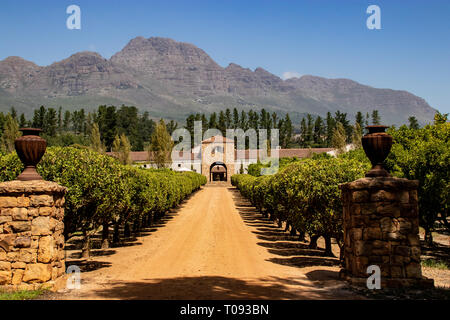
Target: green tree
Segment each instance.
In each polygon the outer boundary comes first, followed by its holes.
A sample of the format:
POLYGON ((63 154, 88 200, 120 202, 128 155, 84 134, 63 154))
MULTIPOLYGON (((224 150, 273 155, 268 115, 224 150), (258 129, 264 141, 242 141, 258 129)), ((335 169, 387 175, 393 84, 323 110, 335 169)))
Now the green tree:
POLYGON ((344 153, 344 149, 346 145, 346 135, 344 127, 342 123, 338 122, 333 132, 332 141, 332 147, 336 149, 338 154, 344 153))
POLYGON ((311 114, 307 114, 306 134, 305 140, 306 146, 310 147, 313 142, 313 129, 314 125, 313 122, 313 118, 311 114))
POLYGON ((44 133, 45 132, 48 136, 52 137, 56 136, 57 130, 57 113, 55 109, 53 108, 49 108, 45 114, 43 126, 44 133))
POLYGON ((345 132, 346 142, 350 141, 351 139, 353 128, 350 124, 350 122, 347 118, 347 113, 343 113, 338 110, 335 113, 335 123, 336 123, 340 122, 343 126, 345 132))
POLYGON ((225 114, 225 121, 226 129, 232 128, 232 118, 230 109, 227 108, 225 114))
MULTIPOLYGON (((85 111, 83 108, 81 109, 73 112, 72 116, 72 120, 73 128, 76 134, 82 134, 86 135, 86 116, 85 111)), ((116 129, 114 125, 113 129, 116 129)))
POLYGON ((103 144, 101 140, 100 131, 97 123, 94 123, 92 127, 90 139, 91 147, 93 150, 99 153, 103 153, 105 149, 103 144))
POLYGON ((171 121, 166 124, 167 130, 170 136, 177 128, 178 126, 178 123, 173 120, 169 120, 171 121))
POLYGON ((419 220, 420 224, 425 230, 425 240, 428 245, 433 245, 432 231, 440 214, 443 224, 448 224, 447 220, 450 204, 450 123, 440 123, 442 124, 428 125, 419 129, 410 129, 406 125, 402 126, 398 129, 392 128, 387 132, 392 136, 394 141, 391 152, 386 160, 386 164, 389 170, 396 176, 419 181, 418 195, 419 199, 419 220))
POLYGON ((210 116, 209 121, 208 128, 213 129, 211 128, 216 128, 218 127, 217 120, 217 115, 214 111, 210 116))
POLYGON ((120 138, 121 148, 121 163, 126 165, 131 164, 131 159, 130 155, 131 151, 131 145, 126 135, 123 133, 120 138))
POLYGON ((224 112, 221 110, 219 114, 218 126, 217 129, 219 129, 222 133, 224 135, 226 131, 226 118, 224 112))
POLYGON ((322 138, 324 134, 324 127, 322 118, 319 115, 316 119, 314 126, 313 140, 315 145, 321 146, 323 142, 322 139, 322 138))
POLYGON ((235 129, 239 128, 240 124, 239 117, 239 113, 237 109, 235 107, 233 110, 233 128, 235 129))
POLYGON ((139 120, 138 109, 133 106, 129 107, 129 106, 122 105, 116 112, 116 132, 119 134, 125 133, 134 149, 138 145, 142 145, 142 142, 140 141, 139 126, 139 120))
POLYGON ((263 108, 261 111, 260 118, 260 128, 268 130, 271 128, 272 123, 271 118, 269 113, 263 108))
POLYGON ((288 148, 290 143, 292 139, 293 132, 293 128, 291 120, 288 113, 287 113, 283 122, 283 139, 281 142, 283 148, 288 148))
POLYGON ((24 113, 22 113, 20 117, 19 123, 19 127, 22 128, 27 127, 28 123, 25 117, 24 113))
POLYGON ((362 136, 362 128, 361 128, 359 123, 357 122, 356 121, 355 126, 353 132, 352 139, 352 143, 356 149, 362 147, 362 140, 361 142, 362 136))
POLYGON ((335 126, 335 121, 330 112, 327 112, 326 123, 326 143, 327 147, 331 146, 332 144, 332 139, 335 126))
POLYGON ((372 124, 375 125, 380 125, 380 121, 381 121, 378 110, 373 110, 372 113, 372 124))
POLYGON ((162 118, 156 127, 156 128, 154 133, 151 138, 150 151, 153 155, 153 158, 158 168, 163 168, 168 167, 171 163, 171 152, 174 144, 171 137, 167 131, 165 123, 162 118))
POLYGON ((129 141, 125 134, 123 132, 120 136, 116 135, 112 145, 112 149, 118 159, 119 159, 120 163, 125 164, 123 165, 131 164, 130 154, 131 150, 131 146, 129 141))
POLYGON ((202 126, 202 135, 203 135, 205 131, 209 129, 209 126, 208 121, 205 114, 202 114, 201 118, 202 126))
POLYGON ((20 133, 18 124, 15 118, 14 119, 10 113, 6 117, 6 121, 5 121, 3 134, 1 138, 1 148, 3 152, 8 153, 9 153, 15 150, 14 142, 17 138, 21 136, 21 133, 20 133))
POLYGON ((60 106, 58 110, 58 132, 61 132, 62 130, 63 121, 62 116, 62 107, 60 106))
POLYGON ((358 111, 355 117, 355 123, 359 124, 359 126, 361 129, 361 133, 365 132, 364 131, 365 125, 364 114, 363 116, 362 112, 358 111))
POLYGON ((277 123, 278 125, 278 117, 277 113, 273 112, 271 116, 272 118, 271 123, 272 121, 272 127, 276 129, 277 127, 278 129, 277 123))
POLYGON ((118 158, 119 158, 119 154, 121 151, 121 140, 119 135, 115 135, 112 145, 112 152, 116 153, 117 157, 118 158))
POLYGON ((46 108, 43 106, 42 105, 39 109, 34 111, 34 116, 32 121, 34 129, 35 128, 39 128, 43 129, 44 127, 45 118, 46 112, 46 108))
POLYGON ((300 126, 301 137, 299 143, 300 141, 300 144, 303 148, 306 144, 307 138, 307 131, 306 122, 305 118, 302 118, 300 126))
POLYGON ((17 122, 17 112, 15 108, 13 107, 11 107, 10 112, 11 115, 13 119, 15 119, 17 122))
POLYGON ((448 113, 444 114, 442 114, 438 111, 437 111, 434 117, 434 124, 438 125, 441 124, 446 123, 448 120, 448 113))
POLYGON ((242 110, 241 112, 240 123, 240 128, 245 131, 247 131, 249 127, 248 120, 246 112, 242 110))
POLYGON ((408 119, 409 123, 409 128, 412 129, 419 129, 419 125, 417 120, 414 116, 410 116, 408 119))
POLYGON ((99 106, 97 113, 97 122, 99 126, 101 137, 105 144, 107 150, 111 150, 110 149, 117 133, 117 122, 116 107, 112 106, 108 106, 99 106))
POLYGON ((71 124, 71 113, 68 109, 64 114, 63 125, 63 130, 67 132, 68 131, 70 130, 71 124))

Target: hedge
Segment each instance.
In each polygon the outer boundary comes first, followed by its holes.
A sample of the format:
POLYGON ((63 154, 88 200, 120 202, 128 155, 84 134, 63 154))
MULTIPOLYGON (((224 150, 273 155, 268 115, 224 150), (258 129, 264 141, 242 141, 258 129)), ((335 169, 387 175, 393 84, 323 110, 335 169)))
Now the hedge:
MULTIPOLYGON (((142 221, 148 221, 155 217, 163 214, 168 210, 176 206, 190 194, 206 183, 206 178, 199 174, 191 172, 180 173, 169 170, 148 170, 120 164, 115 158, 101 154, 85 148, 63 147, 49 147, 39 165, 37 170, 45 180, 56 182, 68 188, 68 192, 66 196, 65 223, 65 234, 66 238, 75 231, 82 231, 86 236, 90 231, 95 232, 101 225, 107 229, 109 225, 116 225, 132 222, 139 226, 142 221)), ((0 155, 0 181, 9 181, 15 179, 24 168, 15 152, 7 155, 0 155)))
POLYGON ((313 240, 315 247, 315 240, 322 235, 326 241, 326 253, 331 255, 331 238, 337 239, 338 243, 342 245, 343 234, 341 217, 342 211, 341 193, 338 184, 352 181, 362 177, 369 168, 368 163, 362 163, 353 159, 331 158, 329 159, 307 159, 293 163, 287 166, 276 174, 271 176, 254 177, 249 175, 232 175, 232 182, 241 192, 247 198, 265 215, 269 214, 272 219, 278 220, 280 226, 283 221, 302 234, 308 233, 313 240))

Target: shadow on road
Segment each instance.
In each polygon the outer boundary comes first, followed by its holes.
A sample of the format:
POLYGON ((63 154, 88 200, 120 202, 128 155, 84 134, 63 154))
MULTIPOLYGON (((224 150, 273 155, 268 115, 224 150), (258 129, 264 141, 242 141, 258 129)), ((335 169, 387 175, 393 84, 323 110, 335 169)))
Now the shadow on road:
POLYGON ((235 205, 244 222, 250 227, 259 240, 263 240, 257 244, 264 247, 271 253, 278 256, 267 260, 274 263, 302 268, 313 266, 339 266, 339 258, 332 258, 325 256, 324 249, 310 249, 307 243, 299 241, 298 236, 292 235, 285 231, 268 218, 264 217, 248 200, 243 197, 237 189, 233 187, 228 189, 232 194, 235 205))
POLYGON ((149 279, 144 281, 134 282, 121 281, 109 282, 107 287, 91 292, 103 299, 113 299, 132 300, 136 299, 181 300, 227 300, 238 299, 242 300, 283 299, 302 299, 339 298, 336 290, 318 291, 316 286, 311 282, 307 280, 289 279, 274 277, 248 281, 240 279, 215 276, 203 276, 199 277, 183 277, 167 279, 149 279), (288 286, 302 286, 301 294, 298 290, 293 290, 288 286))
MULTIPOLYGON (((143 245, 139 238, 148 236, 155 232, 177 216, 179 211, 184 207, 186 203, 196 192, 190 195, 179 205, 175 208, 170 209, 165 215, 152 222, 150 226, 142 228, 139 232, 134 233, 129 237, 124 237, 124 226, 119 227, 120 243, 110 243, 110 249, 102 249, 102 239, 101 232, 95 234, 91 236, 91 243, 90 258, 82 258, 81 250, 83 237, 79 236, 74 237, 65 243, 66 261, 66 266, 74 265, 80 267, 82 272, 94 271, 95 270, 111 266, 111 263, 97 260, 95 259, 115 254, 116 252, 115 248, 143 245)), ((111 227, 110 234, 112 237, 113 231, 111 227)))

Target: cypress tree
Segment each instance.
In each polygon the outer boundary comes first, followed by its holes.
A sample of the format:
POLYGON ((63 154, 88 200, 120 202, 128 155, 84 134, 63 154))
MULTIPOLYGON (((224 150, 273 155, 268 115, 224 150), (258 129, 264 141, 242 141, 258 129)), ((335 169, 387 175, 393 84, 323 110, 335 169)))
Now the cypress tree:
POLYGON ((9 153, 15 150, 14 142, 17 138, 21 136, 21 134, 19 130, 19 126, 15 118, 10 114, 9 113, 6 117, 4 125, 4 129, 3 134, 1 138, 1 148, 5 153, 9 153))
POLYGON ((92 149, 97 152, 102 153, 104 152, 104 146, 101 140, 99 128, 97 123, 94 123, 92 127, 90 139, 92 149))
POLYGON ((346 135, 344 127, 342 123, 338 122, 333 132, 332 143, 333 148, 337 149, 337 153, 339 154, 343 152, 346 145, 346 135))
POLYGON ((326 146, 329 147, 332 145, 332 138, 335 126, 335 122, 330 112, 327 112, 326 123, 327 128, 326 129, 326 146))
POLYGON ((375 125, 380 125, 380 118, 378 110, 373 110, 372 113, 372 124, 375 125))
POLYGON ((158 168, 163 168, 168 166, 171 162, 171 151, 173 147, 173 142, 170 135, 167 131, 165 123, 162 118, 156 127, 154 132, 151 138, 150 150, 149 151, 153 153, 153 158, 158 168))

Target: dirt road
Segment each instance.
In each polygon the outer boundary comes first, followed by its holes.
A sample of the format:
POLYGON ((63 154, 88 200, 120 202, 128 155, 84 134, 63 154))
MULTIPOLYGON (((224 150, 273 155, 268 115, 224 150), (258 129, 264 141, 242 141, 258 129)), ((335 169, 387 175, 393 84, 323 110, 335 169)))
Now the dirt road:
POLYGON ((164 226, 150 230, 149 234, 137 239, 140 244, 110 249, 93 258, 94 270, 82 272, 82 286, 80 290, 67 290, 58 294, 57 299, 323 299, 353 299, 358 297, 346 290, 342 289, 343 283, 337 280, 337 272, 336 259, 320 258, 320 251, 312 252, 282 232, 269 221, 263 219, 239 194, 236 189, 229 186, 207 186, 195 194, 178 209, 169 215, 164 226), (317 263, 323 264, 328 266, 317 266, 317 263))

